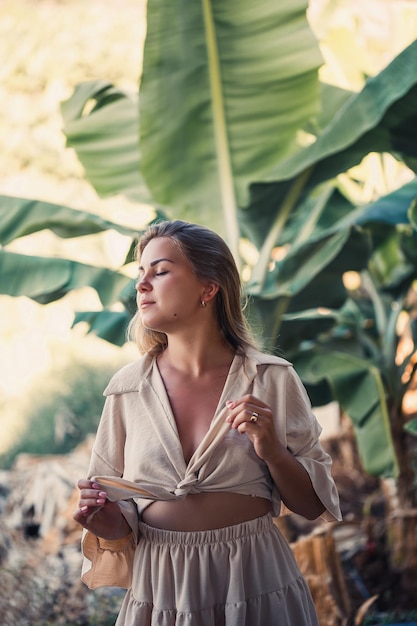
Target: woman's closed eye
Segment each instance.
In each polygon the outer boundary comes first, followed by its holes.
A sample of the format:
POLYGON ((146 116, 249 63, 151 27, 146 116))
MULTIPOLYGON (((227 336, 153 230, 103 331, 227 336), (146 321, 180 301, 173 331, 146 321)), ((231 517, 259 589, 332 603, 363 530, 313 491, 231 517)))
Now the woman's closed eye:
MULTIPOLYGON (((139 271, 136 281, 139 282, 143 280, 145 276, 145 271, 141 270, 142 271, 139 271)), ((155 276, 162 276, 168 273, 168 270, 160 270, 158 271, 153 272, 154 277, 155 276)))

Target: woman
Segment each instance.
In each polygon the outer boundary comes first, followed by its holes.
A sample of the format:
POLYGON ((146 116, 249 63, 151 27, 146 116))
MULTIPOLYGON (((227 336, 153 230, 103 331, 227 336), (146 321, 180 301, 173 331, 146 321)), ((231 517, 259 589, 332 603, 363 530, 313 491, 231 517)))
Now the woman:
POLYGON ((330 473, 331 460, 317 441, 321 430, 312 413, 307 394, 289 361, 260 352, 248 329, 241 307, 241 285, 238 271, 226 243, 212 231, 193 224, 175 221, 151 225, 138 244, 139 275, 136 287, 138 310, 131 326, 143 357, 116 373, 105 392, 106 401, 93 450, 88 479, 79 480, 80 501, 73 518, 84 527, 83 548, 85 559, 83 579, 89 586, 116 585, 128 588, 116 625, 209 626, 309 626, 318 624, 309 590, 297 566, 290 549, 273 522, 283 506, 308 518, 341 519, 336 489, 330 473))

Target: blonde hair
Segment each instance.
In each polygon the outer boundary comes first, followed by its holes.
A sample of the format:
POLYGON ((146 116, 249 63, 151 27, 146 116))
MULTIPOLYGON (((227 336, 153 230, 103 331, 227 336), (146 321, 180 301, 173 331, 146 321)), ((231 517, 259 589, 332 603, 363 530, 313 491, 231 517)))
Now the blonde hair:
MULTIPOLYGON (((237 351, 243 353, 247 347, 259 347, 244 315, 242 304, 242 285, 238 269, 229 248, 223 239, 213 231, 202 226, 178 220, 151 224, 139 240, 136 250, 136 259, 139 260, 146 246, 152 239, 160 237, 170 238, 179 248, 190 263, 195 276, 200 280, 208 280, 219 286, 219 290, 215 297, 215 312, 220 331, 228 344, 237 351)), ((128 327, 128 337, 135 341, 140 351, 155 354, 161 353, 167 347, 167 337, 164 333, 148 329, 143 326, 139 312, 136 312, 128 327)))

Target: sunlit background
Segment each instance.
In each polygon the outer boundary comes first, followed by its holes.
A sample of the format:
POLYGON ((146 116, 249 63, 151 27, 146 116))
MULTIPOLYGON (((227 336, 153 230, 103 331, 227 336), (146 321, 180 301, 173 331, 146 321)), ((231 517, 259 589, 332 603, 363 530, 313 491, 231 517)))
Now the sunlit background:
MULTIPOLYGON (((122 198, 100 199, 92 187, 83 177, 82 168, 72 150, 66 149, 59 103, 69 97, 76 83, 97 78, 104 78, 124 88, 136 89, 140 74, 142 45, 145 29, 145 3, 141 0, 0 0, 0 193, 40 199, 94 212, 110 219, 117 213, 117 221, 138 226, 144 225, 151 215, 149 207, 135 205, 122 198)), ((0 454, 18 436, 27 403, 38 393, 48 393, 54 386, 54 373, 63 370, 70 363, 105 362, 116 369, 121 362, 130 360, 137 354, 131 344, 120 349, 89 335, 81 324, 71 329, 75 309, 97 309, 99 305, 95 291, 83 289, 49 305, 41 306, 26 298, 0 297, 0 454)), ((417 36, 417 2, 408 0, 311 0, 309 14, 310 23, 321 44, 325 64, 321 70, 321 79, 345 88, 359 90, 364 84, 364 75, 374 75, 417 36)), ((64 255, 75 260, 117 268, 125 256, 130 240, 114 232, 89 237, 89 247, 74 239, 65 241, 46 231, 17 240, 9 249, 30 254, 64 255)), ((370 157, 357 169, 357 188, 348 190, 366 202, 401 185, 411 178, 410 172, 391 158, 370 157)))

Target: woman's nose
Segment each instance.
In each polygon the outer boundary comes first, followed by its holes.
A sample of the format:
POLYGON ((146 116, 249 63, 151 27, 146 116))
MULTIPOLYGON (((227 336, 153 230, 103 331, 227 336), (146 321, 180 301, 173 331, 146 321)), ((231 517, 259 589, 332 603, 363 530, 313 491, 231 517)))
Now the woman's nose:
POLYGON ((144 277, 139 279, 138 279, 135 286, 137 291, 140 293, 142 293, 150 289, 150 286, 148 281, 146 281, 144 277))

